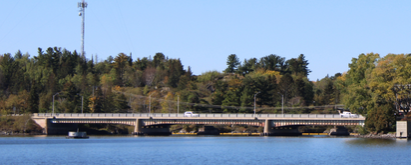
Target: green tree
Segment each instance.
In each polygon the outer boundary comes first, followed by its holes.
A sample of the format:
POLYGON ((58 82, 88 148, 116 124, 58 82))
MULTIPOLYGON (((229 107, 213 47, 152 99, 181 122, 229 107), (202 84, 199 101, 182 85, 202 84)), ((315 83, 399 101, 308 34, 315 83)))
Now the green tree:
POLYGON ((240 66, 240 62, 238 58, 235 54, 232 54, 228 56, 227 61, 227 67, 224 72, 227 73, 235 73, 238 69, 239 64, 240 66))
POLYGON ((371 73, 374 69, 376 63, 379 58, 379 54, 370 53, 368 54, 360 54, 358 58, 353 58, 351 64, 349 64, 350 69, 347 73, 345 82, 346 90, 344 90, 344 96, 343 101, 344 105, 354 113, 365 114, 370 110, 374 108, 374 104, 372 100, 372 92, 369 85, 369 79, 367 79, 371 73))
POLYGON ((113 99, 114 108, 113 113, 127 113, 129 111, 130 107, 128 104, 128 102, 126 96, 123 94, 115 94, 114 101, 113 99))
POLYGON ((37 85, 33 79, 32 85, 32 89, 30 91, 30 96, 28 102, 28 112, 33 113, 38 113, 39 111, 39 94, 38 94, 39 92, 37 88, 37 85))
POLYGON ((278 87, 279 93, 283 95, 284 97, 284 103, 287 103, 287 100, 293 96, 293 94, 292 96, 295 87, 293 78, 292 78, 290 74, 286 74, 282 76, 278 85, 278 87))
POLYGON ((266 70, 278 71, 282 74, 288 73, 287 72, 287 65, 285 62, 285 58, 272 54, 261 58, 259 64, 260 67, 266 70))
POLYGON ((243 75, 243 76, 248 74, 256 70, 258 66, 258 60, 256 58, 252 58, 248 60, 246 58, 244 61, 238 68, 238 73, 243 75))

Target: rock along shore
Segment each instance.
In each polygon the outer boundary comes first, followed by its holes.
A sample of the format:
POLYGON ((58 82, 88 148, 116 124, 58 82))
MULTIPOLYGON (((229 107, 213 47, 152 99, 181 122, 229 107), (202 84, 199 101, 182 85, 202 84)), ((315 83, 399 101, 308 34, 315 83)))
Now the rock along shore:
POLYGON ((389 139, 396 138, 396 134, 395 133, 381 134, 375 134, 369 133, 371 134, 363 135, 355 135, 355 137, 362 138, 369 138, 384 139, 389 139))

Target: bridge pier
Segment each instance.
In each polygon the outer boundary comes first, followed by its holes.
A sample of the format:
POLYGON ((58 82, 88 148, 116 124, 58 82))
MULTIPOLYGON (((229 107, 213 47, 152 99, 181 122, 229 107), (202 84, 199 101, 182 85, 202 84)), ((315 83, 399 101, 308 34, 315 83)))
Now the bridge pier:
POLYGON ((266 136, 297 136, 303 134, 298 130, 298 126, 289 126, 277 127, 273 126, 272 121, 267 119, 265 121, 264 127, 264 131, 263 135, 266 136))
POLYGON ((272 128, 271 123, 270 121, 272 121, 267 119, 265 120, 264 129, 264 133, 263 131, 264 136, 268 136, 270 133, 270 128, 272 128))
POLYGON ((140 128, 142 124, 141 123, 140 119, 136 119, 136 122, 133 134, 136 133, 141 132, 140 128))
POLYGON ((136 119, 136 122, 134 132, 131 134, 136 135, 171 135, 171 134, 169 127, 171 126, 167 125, 157 125, 145 126, 142 120, 144 119, 136 119))
POLYGON ((349 133, 347 128, 344 127, 346 126, 335 126, 334 128, 330 130, 330 134, 329 135, 343 136, 347 136, 351 134, 349 133))

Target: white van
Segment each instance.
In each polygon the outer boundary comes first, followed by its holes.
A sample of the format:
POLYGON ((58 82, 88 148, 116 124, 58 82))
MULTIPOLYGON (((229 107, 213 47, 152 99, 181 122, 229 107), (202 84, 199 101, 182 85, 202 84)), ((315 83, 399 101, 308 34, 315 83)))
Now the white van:
POLYGON ((195 114, 191 111, 187 111, 184 113, 184 117, 199 117, 199 114, 195 114))

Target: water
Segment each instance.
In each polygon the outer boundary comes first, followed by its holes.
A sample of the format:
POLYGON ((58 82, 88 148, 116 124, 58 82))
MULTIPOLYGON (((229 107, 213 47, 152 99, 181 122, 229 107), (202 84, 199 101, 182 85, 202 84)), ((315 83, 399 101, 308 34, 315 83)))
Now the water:
POLYGON ((180 164, 286 164, 409 164, 411 160, 408 155, 411 151, 411 141, 401 140, 348 138, 298 137, 233 137, 211 136, 197 136, 189 137, 179 136, 157 137, 111 136, 92 136, 88 139, 66 139, 62 136, 39 136, 35 137, 0 137, 0 164, 180 164))

